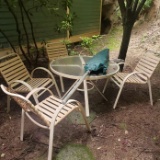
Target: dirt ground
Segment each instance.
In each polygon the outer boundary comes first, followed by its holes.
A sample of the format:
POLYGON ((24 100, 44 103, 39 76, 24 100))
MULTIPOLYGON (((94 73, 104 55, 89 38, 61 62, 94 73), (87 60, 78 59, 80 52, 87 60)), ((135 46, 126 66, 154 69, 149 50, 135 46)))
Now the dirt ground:
MULTIPOLYGON (((140 86, 126 85, 119 100, 117 108, 113 111, 112 107, 118 90, 116 86, 109 82, 105 95, 108 99, 107 103, 97 92, 92 91, 89 95, 90 107, 91 112, 96 114, 95 118, 90 123, 92 129, 92 133, 87 133, 84 125, 72 123, 68 120, 64 121, 56 127, 54 145, 54 156, 68 143, 77 143, 86 145, 92 152, 96 160, 160 160, 160 85, 159 70, 152 76, 152 82, 154 105, 150 105, 149 100, 148 89, 146 85, 140 86)), ((46 159, 48 147, 48 131, 38 128, 26 119, 25 134, 25 138, 22 143, 19 138, 20 132, 20 124, 21 110, 13 100, 11 110, 7 115, 6 110, 6 97, 1 90, 0 95, 0 159, 5 160, 29 160, 33 159, 38 160, 46 159)), ((136 58, 147 50, 159 51, 159 22, 155 18, 154 20, 146 22, 134 29, 129 48, 126 64, 125 68, 134 68, 138 58, 136 58)), ((84 103, 83 94, 77 91, 72 97, 84 103)), ((96 82, 98 87, 102 89, 105 81, 101 80, 96 82)), ((69 86, 72 82, 66 79, 65 80, 65 85, 69 86)), ((113 57, 116 56, 116 51, 112 51, 113 57)), ((0 83, 3 83, 2 78, 0 83)), ((57 80, 59 84, 59 79, 57 79, 57 80)))
MULTIPOLYGON (((54 155, 56 155, 65 145, 69 143, 84 144, 91 150, 96 160, 160 160, 160 127, 159 123, 160 119, 160 103, 158 99, 160 98, 160 91, 159 82, 156 77, 153 81, 153 88, 154 106, 151 106, 149 102, 148 90, 147 86, 132 86, 126 85, 120 99, 116 110, 111 109, 118 90, 112 83, 109 84, 105 94, 108 99, 108 103, 96 92, 92 91, 89 95, 91 110, 91 114, 96 112, 96 116, 90 122, 92 129, 92 133, 87 133, 85 126, 70 122, 69 120, 64 121, 56 127, 54 145, 54 155)), ((25 132, 25 138, 22 143, 19 138, 20 128, 20 119, 21 109, 12 100, 12 106, 11 111, 8 115, 5 110, 6 106, 6 96, 1 93, 0 114, 0 151, 2 160, 27 160, 31 159, 40 160, 47 158, 48 136, 48 131, 38 128, 26 119, 25 132)), ((83 94, 77 91, 73 98, 77 99, 83 103, 83 94)), ((102 88, 105 80, 97 81, 98 86, 102 88)), ((66 79, 64 84, 68 84, 71 82, 66 79)))

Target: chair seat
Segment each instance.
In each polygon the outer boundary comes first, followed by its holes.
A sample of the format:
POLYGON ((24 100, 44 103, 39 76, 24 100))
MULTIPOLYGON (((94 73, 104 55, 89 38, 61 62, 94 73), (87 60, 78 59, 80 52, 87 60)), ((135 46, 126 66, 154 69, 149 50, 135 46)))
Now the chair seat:
MULTIPOLYGON (((32 79, 27 81, 28 84, 33 88, 43 87, 50 88, 53 84, 52 79, 48 78, 32 78, 32 79)), ((13 89, 16 90, 14 91, 21 93, 25 93, 29 92, 29 90, 25 85, 21 85, 13 89)))
MULTIPOLYGON (((147 82, 148 81, 144 80, 136 75, 133 75, 129 77, 129 78, 124 82, 131 83, 135 84, 133 83, 138 84, 136 83, 142 84, 146 84, 147 82)), ((118 85, 122 84, 122 83, 124 79, 128 74, 129 73, 118 73, 112 77, 111 80, 118 84, 118 85)))
POLYGON ((47 125, 50 126, 52 120, 56 117, 55 122, 54 126, 55 125, 56 125, 62 120, 70 113, 75 109, 79 107, 75 104, 70 104, 72 103, 64 105, 62 104, 62 100, 61 100, 54 96, 50 96, 44 100, 37 105, 36 104, 35 108, 39 113, 40 114, 42 115, 45 120, 46 123, 47 121, 47 125), (61 110, 57 113, 59 114, 56 114, 57 110, 61 110), (62 110, 61 108, 62 106, 62 110))

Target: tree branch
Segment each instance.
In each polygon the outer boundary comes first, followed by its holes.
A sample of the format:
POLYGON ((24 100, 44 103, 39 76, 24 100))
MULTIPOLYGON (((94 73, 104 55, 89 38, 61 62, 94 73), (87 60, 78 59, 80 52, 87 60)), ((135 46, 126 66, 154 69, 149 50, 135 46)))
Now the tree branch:
POLYGON ((134 14, 137 8, 138 2, 138 0, 135 0, 132 10, 132 11, 134 14))
POLYGON ((23 28, 25 33, 27 44, 27 52, 30 58, 30 53, 29 48, 30 47, 29 43, 30 45, 29 38, 25 24, 24 20, 24 16, 22 8, 20 1, 19 0, 19 4, 21 16, 23 28))
POLYGON ((19 27, 18 18, 17 19, 16 15, 10 5, 8 1, 9 0, 4 0, 4 1, 6 4, 10 12, 13 16, 16 24, 16 28, 18 35, 18 41, 20 49, 24 57, 25 57, 29 64, 30 64, 30 62, 27 56, 26 56, 21 43, 21 32, 19 27))
POLYGON ((118 2, 120 7, 121 15, 124 23, 124 19, 126 14, 126 9, 125 5, 124 0, 118 0, 118 2))
POLYGON ((32 22, 28 13, 24 5, 22 0, 20 0, 22 6, 24 10, 30 24, 31 29, 31 33, 32 37, 36 50, 37 54, 36 55, 36 62, 37 64, 38 55, 39 57, 39 52, 38 48, 34 34, 34 31, 32 22))
POLYGON ((4 32, 1 28, 0 30, 1 34, 5 37, 9 44, 13 50, 15 53, 16 51, 13 45, 6 34, 4 32))
POLYGON ((138 5, 136 12, 135 13, 135 18, 137 19, 138 16, 144 5, 146 1, 147 0, 143 0, 139 3, 139 7, 138 5))

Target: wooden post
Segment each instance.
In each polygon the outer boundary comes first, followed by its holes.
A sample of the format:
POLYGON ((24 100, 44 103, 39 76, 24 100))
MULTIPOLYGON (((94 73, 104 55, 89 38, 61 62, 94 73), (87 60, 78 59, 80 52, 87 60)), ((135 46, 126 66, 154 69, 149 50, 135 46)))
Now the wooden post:
MULTIPOLYGON (((70 34, 69 30, 67 28, 67 40, 69 40, 70 34)), ((70 10, 69 9, 67 6, 67 10, 66 14, 69 15, 70 10)))

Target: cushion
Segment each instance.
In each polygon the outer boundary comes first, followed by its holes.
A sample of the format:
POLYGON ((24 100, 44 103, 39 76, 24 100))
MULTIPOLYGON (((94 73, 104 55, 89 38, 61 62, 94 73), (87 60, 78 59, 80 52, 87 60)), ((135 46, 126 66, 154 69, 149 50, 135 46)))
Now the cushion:
POLYGON ((106 71, 108 67, 109 61, 109 48, 108 50, 107 48, 99 52, 88 61, 84 67, 85 71, 91 71, 91 73, 96 72, 94 73, 99 72, 103 72, 101 73, 106 74, 106 71))

